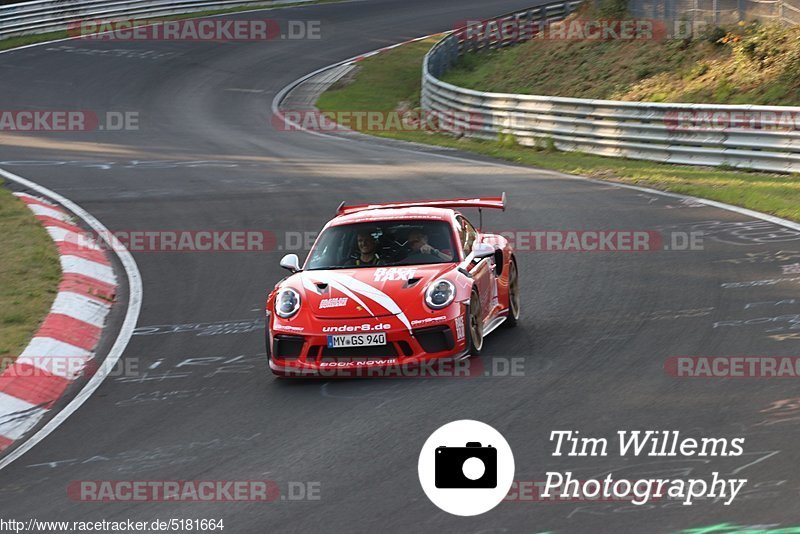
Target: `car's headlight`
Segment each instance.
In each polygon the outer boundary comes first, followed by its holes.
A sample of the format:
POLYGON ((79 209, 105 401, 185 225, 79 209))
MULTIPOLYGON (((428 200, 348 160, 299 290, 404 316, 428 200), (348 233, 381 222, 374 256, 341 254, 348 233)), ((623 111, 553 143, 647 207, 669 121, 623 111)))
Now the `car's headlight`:
POLYGON ((291 288, 284 288, 277 294, 275 302, 275 311, 277 315, 283 318, 289 318, 297 313, 301 304, 301 298, 298 292, 291 288))
POLYGON ((453 283, 445 279, 441 279, 430 284, 425 293, 425 301, 428 306, 433 309, 440 309, 445 307, 452 303, 455 297, 455 287, 453 283))

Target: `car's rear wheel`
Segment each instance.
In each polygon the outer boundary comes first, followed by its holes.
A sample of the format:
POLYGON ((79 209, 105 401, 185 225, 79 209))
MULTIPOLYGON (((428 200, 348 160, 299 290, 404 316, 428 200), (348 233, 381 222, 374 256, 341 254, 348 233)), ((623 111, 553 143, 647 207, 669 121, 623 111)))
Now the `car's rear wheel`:
POLYGON ((480 299, 476 290, 473 290, 471 295, 469 309, 469 334, 470 346, 469 355, 474 356, 479 356, 483 346, 483 324, 480 299))
POLYGON ((512 258, 509 265, 508 282, 509 293, 508 297, 509 303, 508 315, 505 324, 509 327, 513 327, 517 325, 520 314, 520 306, 521 302, 519 288, 518 272, 515 260, 512 258))

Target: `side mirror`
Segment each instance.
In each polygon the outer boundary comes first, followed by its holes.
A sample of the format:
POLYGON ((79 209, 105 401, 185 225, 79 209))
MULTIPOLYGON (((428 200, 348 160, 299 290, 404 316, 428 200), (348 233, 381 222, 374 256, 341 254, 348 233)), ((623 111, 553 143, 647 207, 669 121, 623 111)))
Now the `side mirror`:
POLYGON ((486 243, 478 243, 473 245, 472 252, 473 256, 476 260, 486 258, 495 255, 495 249, 493 245, 486 243))
POLYGON ((287 254, 282 258, 280 262, 280 266, 291 271, 291 272, 295 273, 301 270, 298 257, 296 254, 287 254))

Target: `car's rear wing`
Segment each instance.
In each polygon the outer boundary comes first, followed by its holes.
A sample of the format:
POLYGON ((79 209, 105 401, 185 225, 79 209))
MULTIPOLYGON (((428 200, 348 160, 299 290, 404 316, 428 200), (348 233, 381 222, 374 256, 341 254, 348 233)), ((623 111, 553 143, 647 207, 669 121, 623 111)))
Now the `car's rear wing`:
POLYGON ((339 206, 337 210, 337 216, 344 215, 366 210, 375 209, 384 209, 418 207, 459 208, 488 208, 505 210, 506 204, 506 194, 502 192, 502 196, 496 197, 463 198, 435 200, 402 202, 378 204, 364 204, 347 206, 344 200, 339 206))

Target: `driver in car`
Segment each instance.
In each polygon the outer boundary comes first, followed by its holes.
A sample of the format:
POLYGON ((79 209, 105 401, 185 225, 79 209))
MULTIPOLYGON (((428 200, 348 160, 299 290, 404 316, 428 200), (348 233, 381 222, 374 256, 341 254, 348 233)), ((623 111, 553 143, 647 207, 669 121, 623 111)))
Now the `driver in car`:
POLYGON ((367 231, 358 232, 357 239, 357 244, 358 252, 350 260, 349 264, 356 266, 377 266, 385 264, 376 251, 378 245, 377 241, 371 233, 367 231))
POLYGON ((411 250, 409 257, 417 255, 422 255, 433 256, 444 262, 452 261, 453 257, 452 254, 448 254, 447 252, 438 250, 428 243, 428 236, 423 230, 413 230, 409 233, 407 243, 411 250))

